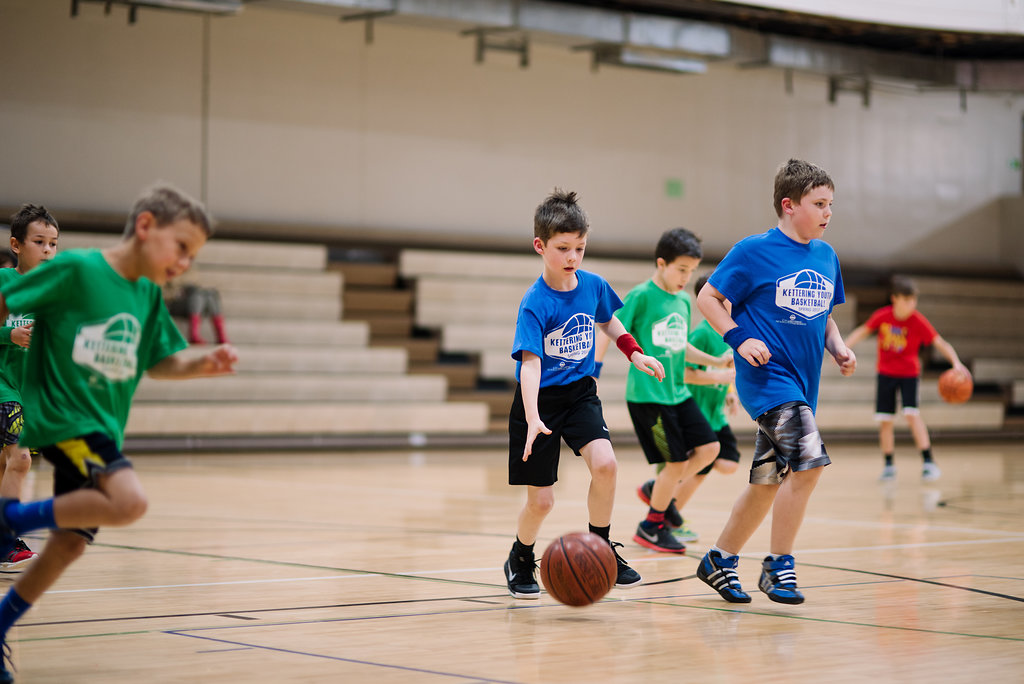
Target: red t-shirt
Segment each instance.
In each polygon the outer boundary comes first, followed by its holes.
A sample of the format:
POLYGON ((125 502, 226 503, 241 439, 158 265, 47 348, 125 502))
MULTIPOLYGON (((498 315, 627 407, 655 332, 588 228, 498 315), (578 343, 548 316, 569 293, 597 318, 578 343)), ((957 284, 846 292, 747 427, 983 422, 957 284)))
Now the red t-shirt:
POLYGON ((879 309, 873 313, 865 324, 869 329, 878 333, 878 374, 894 377, 916 377, 920 375, 921 365, 918 353, 921 346, 930 344, 937 336, 937 332, 927 319, 916 309, 906 320, 899 320, 893 314, 891 305, 879 309))

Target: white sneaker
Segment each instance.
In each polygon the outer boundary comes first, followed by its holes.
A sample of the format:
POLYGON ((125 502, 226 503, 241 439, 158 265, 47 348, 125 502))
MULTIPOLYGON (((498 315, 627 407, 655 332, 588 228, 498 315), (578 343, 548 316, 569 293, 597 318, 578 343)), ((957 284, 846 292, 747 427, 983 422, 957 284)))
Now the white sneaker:
POLYGON ((941 471, 937 465, 933 462, 927 462, 923 464, 922 475, 922 482, 929 483, 937 481, 941 476, 941 471))
POLYGON ((883 469, 881 476, 879 478, 879 482, 889 482, 895 480, 897 471, 894 465, 886 465, 883 469))

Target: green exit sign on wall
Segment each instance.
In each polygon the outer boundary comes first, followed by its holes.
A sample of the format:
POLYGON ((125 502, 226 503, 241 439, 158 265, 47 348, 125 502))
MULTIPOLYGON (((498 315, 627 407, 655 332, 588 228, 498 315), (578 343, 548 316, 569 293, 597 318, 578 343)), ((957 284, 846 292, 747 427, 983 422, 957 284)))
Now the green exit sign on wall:
POLYGON ((681 178, 667 178, 664 185, 665 197, 673 199, 681 199, 684 195, 684 184, 681 178))

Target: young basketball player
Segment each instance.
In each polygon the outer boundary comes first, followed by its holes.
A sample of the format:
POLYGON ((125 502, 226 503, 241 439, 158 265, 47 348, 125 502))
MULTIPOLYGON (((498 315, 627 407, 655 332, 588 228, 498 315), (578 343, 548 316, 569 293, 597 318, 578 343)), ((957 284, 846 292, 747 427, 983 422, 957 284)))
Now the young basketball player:
POLYGON ((584 461, 592 475, 588 499, 589 529, 610 543, 617 560, 617 587, 628 587, 641 583, 641 577, 614 550, 622 544, 609 542, 617 465, 593 377, 595 326, 607 334, 638 370, 662 380, 665 371, 657 360, 646 355, 613 314, 622 302, 602 277, 580 269, 586 246, 589 222, 574 193, 557 190, 535 209, 533 249, 543 258, 543 274, 527 291, 520 304, 512 354, 516 362, 517 387, 509 419, 509 485, 526 485, 527 499, 517 521, 516 537, 504 566, 508 589, 513 598, 539 599, 534 546, 542 523, 554 504, 553 486, 557 479, 561 439, 584 461))
MULTIPOLYGON (((25 360, 32 335, 32 315, 28 313, 10 313, 0 333, 0 433, 3 439, 3 447, 0 456, 2 475, 0 482, 0 497, 18 498, 32 462, 30 451, 18 445, 24 418, 21 393, 25 360)), ((56 220, 44 207, 26 203, 11 219, 10 249, 17 259, 16 268, 0 269, 0 286, 19 278, 56 255, 59 231, 56 220)), ((37 556, 19 537, 14 546, 0 564, 0 572, 17 571, 37 556)))
POLYGON ((769 556, 763 561, 759 587, 772 601, 793 604, 803 603, 804 597, 797 587, 793 546, 810 497, 824 468, 830 461, 815 422, 823 348, 837 361, 844 376, 855 372, 856 357, 843 340, 830 312, 845 299, 838 258, 830 245, 820 239, 831 220, 834 182, 822 168, 793 158, 776 173, 773 205, 780 220, 774 229, 739 241, 720 263, 698 295, 698 305, 711 325, 735 351, 737 392, 744 407, 759 426, 749 484, 733 508, 723 532, 698 565, 697 576, 730 602, 747 603, 751 600, 741 587, 736 570, 739 553, 771 509, 773 513, 769 556))
MULTIPOLYGON (((148 500, 130 461, 122 453, 124 430, 133 393, 144 371, 157 378, 205 377, 232 373, 238 356, 231 346, 220 346, 200 357, 183 358, 178 352, 188 346, 165 308, 159 286, 188 269, 211 232, 211 220, 202 206, 173 187, 156 186, 134 204, 122 242, 106 250, 70 251, 0 288, 0 316, 12 311, 34 312, 33 340, 27 356, 23 392, 27 415, 21 444, 36 448, 54 467, 54 498, 24 504, 13 498, 0 498, 0 552, 7 553, 19 534, 38 529, 52 529, 44 548, 0 602, 0 645, 6 650, 6 632, 83 552, 101 525, 128 526, 145 513, 148 500)), ((10 672, 0 665, 0 683, 14 681, 10 672)))

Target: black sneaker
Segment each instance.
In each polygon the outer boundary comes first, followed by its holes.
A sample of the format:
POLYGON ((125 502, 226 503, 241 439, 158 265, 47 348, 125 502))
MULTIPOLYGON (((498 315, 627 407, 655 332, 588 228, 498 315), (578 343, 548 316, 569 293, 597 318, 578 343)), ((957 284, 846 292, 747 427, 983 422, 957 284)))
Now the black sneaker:
POLYGON ((640 523, 634 536, 633 540, 640 545, 656 551, 681 554, 686 552, 686 548, 669 530, 665 524, 660 524, 655 527, 649 529, 645 527, 643 523, 640 523))
POLYGON ((515 555, 516 545, 515 543, 504 565, 504 571, 509 592, 514 598, 527 599, 538 599, 540 595, 540 589, 535 578, 536 562, 532 550, 520 556, 515 555))
POLYGON ((736 570, 738 563, 738 555, 725 558, 716 550, 712 549, 706 553, 698 566, 696 573, 697 577, 717 591, 722 598, 729 602, 736 603, 751 603, 751 597, 743 591, 736 570))
MULTIPOLYGON (((665 522, 672 528, 678 528, 682 526, 684 521, 675 504, 674 497, 670 502, 665 512, 665 522)), ((637 490, 638 496, 645 504, 650 505, 650 497, 655 480, 651 479, 642 484, 637 490)))
POLYGON ((11 670, 14 670, 12 654, 9 646, 4 638, 0 638, 0 684, 14 684, 14 678, 11 670), (10 664, 10 669, 7 668, 10 664))
POLYGON ((642 582, 642 577, 625 562, 615 549, 624 546, 618 542, 609 542, 616 559, 617 565, 617 578, 614 586, 618 588, 627 588, 635 586, 642 582))

